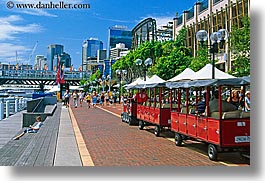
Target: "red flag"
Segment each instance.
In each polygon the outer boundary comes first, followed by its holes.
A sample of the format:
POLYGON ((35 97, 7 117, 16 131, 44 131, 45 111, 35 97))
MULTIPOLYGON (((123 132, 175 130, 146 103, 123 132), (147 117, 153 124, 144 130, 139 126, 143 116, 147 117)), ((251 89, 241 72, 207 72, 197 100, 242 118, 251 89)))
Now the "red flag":
POLYGON ((60 77, 61 76, 60 73, 61 73, 60 70, 60 57, 58 54, 57 59, 58 57, 57 64, 57 69, 56 82, 57 85, 60 84, 60 80, 61 82, 60 77))
POLYGON ((63 84, 65 83, 64 74, 64 64, 63 64, 60 71, 61 72, 60 79, 60 83, 63 84))

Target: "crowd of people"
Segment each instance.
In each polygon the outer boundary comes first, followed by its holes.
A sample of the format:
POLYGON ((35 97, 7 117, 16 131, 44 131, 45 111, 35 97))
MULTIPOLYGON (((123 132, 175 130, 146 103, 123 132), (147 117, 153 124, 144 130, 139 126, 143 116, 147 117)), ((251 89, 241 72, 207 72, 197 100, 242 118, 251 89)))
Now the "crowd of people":
MULTIPOLYGON (((79 91, 75 90, 71 93, 67 89, 63 96, 63 100, 67 108, 69 105, 69 99, 72 98, 75 109, 79 106, 82 107, 84 102, 86 102, 88 108, 94 108, 98 105, 102 106, 107 105, 117 105, 118 95, 114 92, 108 92, 110 91, 98 93, 95 91, 91 92, 85 92, 81 90, 79 91)), ((226 100, 222 100, 222 111, 228 111, 241 110, 246 112, 250 112, 251 108, 250 107, 250 91, 245 91, 245 94, 243 90, 232 90, 230 95, 226 100)), ((129 102, 133 100, 138 103, 142 103, 147 101, 148 97, 144 89, 132 96, 132 93, 124 94, 121 99, 121 102, 129 102)), ((213 112, 218 111, 218 91, 214 92, 209 103, 209 112, 213 112)), ((206 108, 206 93, 204 93, 202 99, 198 102, 197 107, 197 112, 200 114, 204 113, 206 108)))
POLYGON ((74 90, 71 94, 69 90, 66 90, 62 98, 63 98, 64 105, 67 107, 69 107, 69 101, 72 97, 73 101, 73 103, 75 108, 80 107, 78 106, 82 107, 85 101, 88 107, 89 108, 93 107, 94 108, 98 105, 102 106, 107 105, 116 105, 118 99, 117 94, 118 93, 108 91, 99 93, 95 91, 91 92, 85 92, 82 90, 78 90, 80 91, 74 90))
MULTIPOLYGON (((250 107, 250 91, 246 91, 245 93, 245 95, 243 90, 232 90, 230 95, 229 96, 226 100, 222 100, 222 111, 225 112, 239 110, 241 110, 245 112, 250 112, 251 108, 250 107)), ((218 111, 218 91, 215 91, 212 96, 211 100, 209 102, 209 113, 218 111)), ((199 102, 198 101, 197 108, 198 108, 197 112, 200 114, 204 113, 206 108, 206 93, 204 93, 203 96, 202 100, 199 102)))

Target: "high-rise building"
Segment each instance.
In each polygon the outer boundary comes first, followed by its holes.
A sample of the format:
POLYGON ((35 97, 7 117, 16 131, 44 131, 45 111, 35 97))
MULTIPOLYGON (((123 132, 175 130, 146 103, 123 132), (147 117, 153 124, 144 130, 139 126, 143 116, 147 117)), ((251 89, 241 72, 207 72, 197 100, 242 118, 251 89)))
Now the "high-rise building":
POLYGON ((111 49, 110 50, 110 59, 114 59, 116 60, 120 58, 121 56, 121 52, 126 51, 128 51, 128 48, 125 47, 125 44, 121 43, 117 44, 116 43, 116 47, 111 49))
POLYGON ((91 38, 89 39, 84 41, 82 47, 82 67, 83 71, 91 71, 89 64, 90 64, 92 60, 94 65, 94 60, 97 60, 98 52, 98 50, 103 50, 103 42, 95 38, 91 38))
POLYGON ((98 50, 102 50, 103 48, 103 42, 95 38, 91 38, 87 40, 86 39, 83 43, 82 50, 82 57, 83 61, 86 61, 88 57, 92 58, 96 58, 97 56, 97 52, 98 50))
POLYGON ((34 68, 36 70, 44 70, 45 66, 47 63, 47 58, 43 55, 36 55, 35 59, 34 68))
POLYGON ((97 55, 97 61, 100 62, 98 61, 103 60, 107 58, 107 50, 98 50, 97 55))
POLYGON ((64 47, 63 45, 53 44, 48 46, 47 55, 47 60, 48 70, 51 70, 52 71, 54 66, 57 66, 55 65, 54 64, 54 59, 55 55, 61 55, 64 51, 64 47))
POLYGON ((65 52, 63 52, 60 56, 61 60, 60 58, 60 63, 61 65, 64 64, 65 68, 70 68, 71 66, 71 58, 70 54, 69 54, 65 52))
POLYGON ((115 25, 117 26, 110 27, 108 33, 108 45, 107 50, 108 58, 110 55, 110 49, 114 48, 117 46, 115 45, 121 43, 125 44, 125 47, 129 49, 131 49, 132 45, 132 32, 125 26, 119 26, 115 25))

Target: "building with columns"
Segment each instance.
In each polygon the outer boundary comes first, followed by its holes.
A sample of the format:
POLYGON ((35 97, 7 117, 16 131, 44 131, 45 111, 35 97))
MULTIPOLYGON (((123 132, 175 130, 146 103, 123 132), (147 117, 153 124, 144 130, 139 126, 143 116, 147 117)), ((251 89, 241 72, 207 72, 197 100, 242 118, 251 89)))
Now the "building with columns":
MULTIPOLYGON (((176 36, 183 26, 187 28, 187 47, 191 49, 194 57, 199 47, 198 43, 196 39, 196 32, 203 29, 207 31, 209 36, 212 32, 216 32, 220 29, 227 29, 229 33, 234 25, 241 25, 241 21, 242 17, 246 16, 250 16, 250 0, 203 0, 195 3, 195 5, 189 9, 185 11, 174 19, 173 24, 173 39, 176 39, 176 36)), ((216 54, 215 59, 217 60, 216 65, 220 70, 227 71, 232 69, 233 65, 233 61, 231 58, 231 53, 228 47, 228 43, 225 43, 225 46, 216 54)), ((210 39, 208 36, 208 44, 210 44, 210 39)))

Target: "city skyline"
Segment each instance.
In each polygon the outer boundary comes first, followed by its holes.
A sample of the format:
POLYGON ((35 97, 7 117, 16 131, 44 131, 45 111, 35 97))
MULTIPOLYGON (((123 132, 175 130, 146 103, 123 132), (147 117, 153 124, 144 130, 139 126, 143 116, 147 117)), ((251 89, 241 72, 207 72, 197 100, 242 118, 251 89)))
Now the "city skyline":
MULTIPOLYGON (((153 1, 149 0, 145 1, 123 1, 119 0, 115 1, 109 1, 97 0, 93 1, 77 0, 71 1, 65 0, 64 3, 90 3, 90 9, 64 10, 44 9, 7 9, 5 0, 0 0, 0 62, 5 63, 25 63, 33 64, 35 55, 42 55, 47 56, 47 47, 51 44, 59 44, 64 45, 65 51, 70 54, 75 68, 77 68, 81 65, 82 55, 82 45, 83 41, 92 37, 97 38, 103 42, 103 49, 107 49, 108 28, 117 25, 126 26, 131 30, 142 20, 148 17, 156 18, 158 26, 165 25, 168 21, 172 21, 176 12, 181 12, 188 9, 193 6, 196 0, 178 1, 163 0, 153 1), (31 59, 30 55, 36 41, 38 44, 31 59)), ((36 1, 28 0, 24 1, 20 0, 15 0, 14 3, 36 3, 36 1)), ((46 3, 51 2, 48 0, 43 0, 42 3, 46 3)), ((55 3, 60 1, 54 0, 55 3)))

